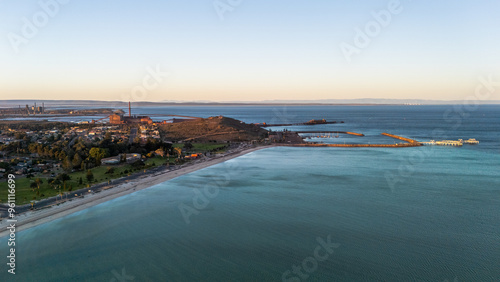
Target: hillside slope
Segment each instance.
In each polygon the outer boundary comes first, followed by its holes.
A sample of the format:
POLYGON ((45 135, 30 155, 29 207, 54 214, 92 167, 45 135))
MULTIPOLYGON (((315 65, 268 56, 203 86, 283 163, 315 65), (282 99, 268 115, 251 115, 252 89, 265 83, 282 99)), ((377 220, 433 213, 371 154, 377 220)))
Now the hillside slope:
POLYGON ((219 116, 202 119, 198 119, 177 123, 167 124, 160 127, 167 139, 174 141, 193 141, 200 142, 215 141, 219 142, 228 141, 248 141, 255 140, 267 137, 267 130, 261 128, 253 124, 247 124, 235 119, 226 117, 219 116))

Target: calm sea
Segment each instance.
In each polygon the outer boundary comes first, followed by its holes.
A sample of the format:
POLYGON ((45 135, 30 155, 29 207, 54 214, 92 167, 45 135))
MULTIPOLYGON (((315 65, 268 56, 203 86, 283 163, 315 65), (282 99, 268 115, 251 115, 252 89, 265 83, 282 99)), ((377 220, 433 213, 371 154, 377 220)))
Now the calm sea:
POLYGON ((186 107, 138 108, 136 114, 212 116, 221 114, 248 122, 291 123, 323 118, 346 122, 342 124, 319 125, 313 129, 362 132, 366 137, 319 138, 325 142, 393 143, 393 139, 380 136, 383 131, 423 141, 431 140, 476 138, 481 144, 458 147, 372 148, 276 148, 260 150, 70 215, 18 233, 16 240, 16 276, 7 273, 7 238, 0 239, 1 268, 0 281, 213 281, 500 281, 500 106, 461 107, 456 106, 315 106, 266 107, 186 107))

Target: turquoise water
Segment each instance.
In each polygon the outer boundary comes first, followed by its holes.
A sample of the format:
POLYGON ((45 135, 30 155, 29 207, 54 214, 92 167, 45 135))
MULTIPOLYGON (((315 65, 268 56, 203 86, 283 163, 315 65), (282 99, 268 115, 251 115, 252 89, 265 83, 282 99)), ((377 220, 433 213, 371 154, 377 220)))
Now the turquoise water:
POLYGON ((5 238, 0 239, 0 250, 5 268, 0 274, 0 281, 121 281, 122 274, 137 281, 282 281, 284 273, 300 265, 302 274, 285 274, 289 281, 492 281, 500 280, 500 158, 498 124, 486 123, 482 126, 476 121, 499 120, 498 108, 489 108, 476 112, 459 127, 452 128, 438 119, 444 109, 430 109, 428 114, 415 114, 410 122, 395 114, 400 126, 384 121, 388 112, 371 113, 363 108, 344 116, 368 120, 371 115, 379 121, 368 129, 364 123, 351 121, 349 126, 361 132, 372 131, 374 137, 382 130, 415 138, 429 138, 435 128, 441 129, 449 136, 471 137, 483 141, 478 145, 459 148, 443 147, 423 147, 399 149, 375 148, 274 148, 261 150, 175 179, 27 230, 17 233, 17 273, 15 277, 8 275, 6 264, 7 246, 5 238), (329 254, 321 247, 320 240, 332 242, 329 254), (320 261, 313 256, 318 246, 322 257, 320 261))

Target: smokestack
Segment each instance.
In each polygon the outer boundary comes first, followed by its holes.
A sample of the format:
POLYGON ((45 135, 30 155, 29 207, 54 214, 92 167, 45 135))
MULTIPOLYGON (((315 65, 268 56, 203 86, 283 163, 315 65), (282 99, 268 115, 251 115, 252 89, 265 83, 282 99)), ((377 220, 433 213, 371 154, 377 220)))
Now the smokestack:
POLYGON ((129 117, 131 117, 131 104, 129 100, 129 117))

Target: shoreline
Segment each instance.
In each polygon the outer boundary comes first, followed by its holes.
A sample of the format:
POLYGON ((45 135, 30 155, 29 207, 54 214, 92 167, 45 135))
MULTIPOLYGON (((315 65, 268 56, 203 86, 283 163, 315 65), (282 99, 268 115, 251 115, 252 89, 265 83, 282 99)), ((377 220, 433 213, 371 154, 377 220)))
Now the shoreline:
MULTIPOLYGON (((274 147, 275 146, 263 146, 247 148, 234 152, 222 157, 210 159, 182 167, 177 170, 160 172, 152 175, 139 177, 126 183, 120 184, 111 188, 92 195, 88 195, 83 198, 71 200, 60 204, 34 211, 30 211, 20 214, 16 214, 16 233, 54 220, 117 198, 145 189, 170 180, 186 174, 194 172, 247 154, 259 150, 274 147)), ((0 222, 0 238, 7 236, 10 232, 6 228, 9 224, 6 219, 0 222)))

